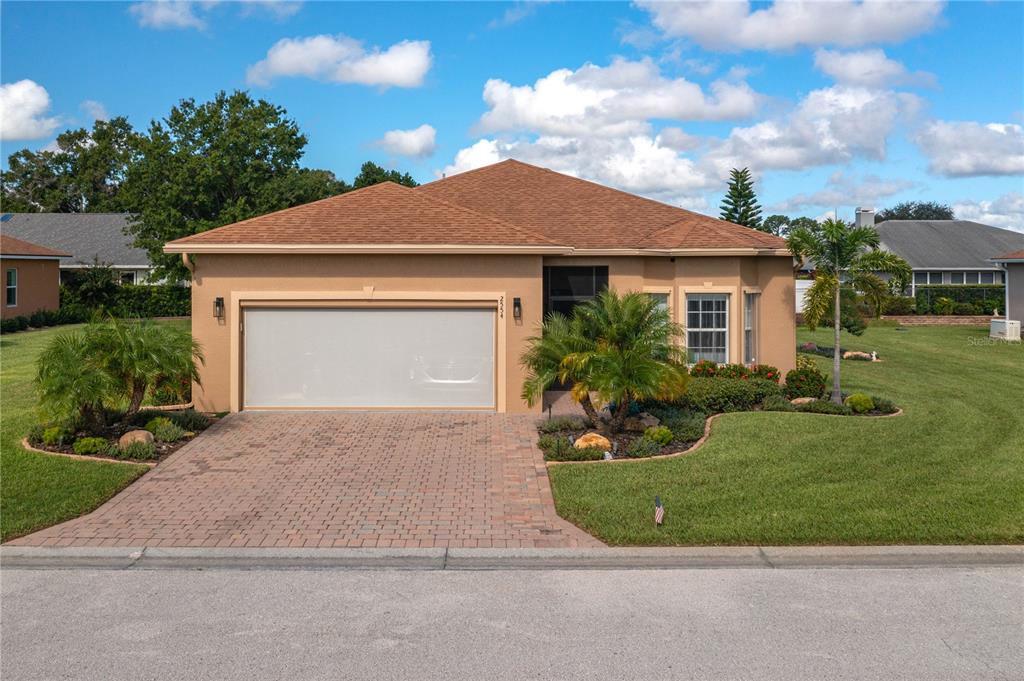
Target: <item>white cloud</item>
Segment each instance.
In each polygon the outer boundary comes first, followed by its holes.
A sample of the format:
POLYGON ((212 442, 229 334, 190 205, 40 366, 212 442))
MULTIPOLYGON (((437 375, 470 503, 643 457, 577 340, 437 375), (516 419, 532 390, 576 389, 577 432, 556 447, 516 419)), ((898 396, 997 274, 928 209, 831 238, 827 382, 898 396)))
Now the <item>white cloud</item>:
POLYGON ((286 19, 293 16, 301 10, 303 2, 299 1, 283 0, 239 0, 242 16, 249 16, 259 11, 269 15, 273 18, 279 20, 286 19))
POLYGON ((140 26, 159 29, 182 29, 191 28, 203 30, 206 26, 206 22, 197 15, 195 3, 181 0, 150 0, 131 5, 129 10, 137 19, 140 26))
POLYGON ((928 30, 936 24, 942 12, 943 3, 916 1, 904 2, 840 0, 829 2, 805 2, 797 0, 778 0, 768 7, 753 11, 748 2, 662 2, 655 0, 640 0, 637 4, 651 14, 653 24, 669 37, 690 39, 708 49, 744 50, 783 50, 801 46, 836 45, 850 47, 862 45, 898 42, 928 30))
POLYGON ((414 129, 408 130, 394 130, 386 132, 382 138, 376 143, 391 153, 403 156, 418 158, 430 156, 436 149, 436 130, 428 124, 424 124, 414 129))
POLYGON ((911 73, 899 62, 888 58, 882 49, 876 49, 852 52, 843 52, 821 49, 815 52, 815 67, 838 82, 844 84, 869 87, 881 87, 899 85, 933 87, 936 82, 934 74, 920 71, 911 73))
POLYGON ((60 118, 47 116, 51 104, 49 95, 45 88, 32 80, 26 79, 19 81, 0 85, 0 140, 17 140, 36 139, 48 136, 60 125, 60 118))
POLYGON ((507 9, 501 17, 495 19, 488 23, 488 28, 493 29, 502 28, 516 24, 533 15, 541 5, 546 4, 551 0, 534 0, 524 1, 520 0, 507 9))
POLYGON ((666 127, 661 130, 658 135, 658 141, 664 146, 679 152, 691 151, 701 146, 702 142, 701 138, 687 133, 681 129, 676 127, 666 127))
POLYGON ((801 169, 813 166, 847 162, 859 156, 879 161, 885 159, 888 137, 900 120, 917 115, 923 101, 911 94, 837 85, 810 92, 789 115, 763 121, 751 126, 734 128, 728 137, 709 152, 704 161, 715 167, 717 174, 723 178, 731 167, 750 167, 757 171, 772 169, 801 169))
POLYGON ((812 193, 801 193, 773 206, 772 211, 789 211, 800 210, 806 207, 840 207, 857 206, 872 207, 880 200, 911 188, 915 185, 909 180, 889 178, 881 178, 875 175, 866 175, 860 180, 837 170, 829 178, 824 188, 812 193))
POLYGON ((606 67, 587 64, 576 70, 559 69, 529 85, 515 86, 501 79, 487 80, 482 97, 490 109, 480 118, 479 129, 485 133, 524 130, 555 136, 590 135, 617 137, 649 133, 649 118, 671 118, 687 120, 721 120, 747 118, 756 112, 762 98, 745 83, 718 81, 711 83, 708 94, 698 85, 681 78, 669 79, 662 76, 658 66, 649 59, 631 61, 619 58, 606 67))
POLYGON ((95 100, 84 100, 80 106, 82 109, 93 121, 100 120, 104 121, 109 120, 110 117, 106 109, 103 104, 95 100))
POLYGON ((304 77, 333 82, 354 83, 384 87, 419 87, 432 63, 429 41, 402 41, 382 50, 376 46, 367 50, 359 40, 342 35, 320 35, 304 38, 284 38, 269 49, 266 58, 247 69, 247 82, 257 85, 268 85, 276 77, 304 77))
POLYGON ((959 219, 970 220, 993 226, 1024 232, 1024 194, 1017 192, 1009 192, 992 201, 963 200, 953 204, 954 215, 959 219))
POLYGON ((929 172, 951 177, 958 177, 1024 174, 1024 129, 1021 125, 994 123, 985 124, 967 121, 933 121, 925 126, 916 136, 915 141, 929 160, 929 172))

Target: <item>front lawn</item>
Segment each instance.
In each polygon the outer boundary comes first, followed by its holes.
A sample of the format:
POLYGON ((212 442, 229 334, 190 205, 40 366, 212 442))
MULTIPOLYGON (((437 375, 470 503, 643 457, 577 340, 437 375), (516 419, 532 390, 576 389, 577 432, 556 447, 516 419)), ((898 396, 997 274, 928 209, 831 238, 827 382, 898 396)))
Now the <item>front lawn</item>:
MULTIPOLYGON (((0 452, 0 537, 5 541, 83 514, 93 510, 146 471, 147 467, 131 464, 87 462, 28 452, 19 443, 30 427, 37 422, 36 396, 33 384, 36 357, 54 336, 75 327, 63 326, 43 330, 3 335, 0 339, 0 452)), ((166 323, 188 325, 188 321, 174 321, 166 323)))
MULTIPOLYGON (((964 327, 915 327, 904 330, 879 325, 856 337, 843 333, 843 348, 879 352, 882 363, 843 361, 843 392, 861 391, 890 398, 906 411, 896 418, 847 418, 795 413, 741 413, 725 415, 714 422, 711 439, 693 455, 641 463, 564 465, 549 469, 558 513, 603 540, 613 545, 980 543, 1021 543, 1024 534, 1024 345, 988 344, 987 329, 964 327), (653 522, 655 495, 660 495, 666 509, 666 523, 658 529, 653 522)), ((799 330, 799 340, 831 345, 831 330, 799 330)), ((817 356, 818 367, 830 375, 831 360, 817 356)))

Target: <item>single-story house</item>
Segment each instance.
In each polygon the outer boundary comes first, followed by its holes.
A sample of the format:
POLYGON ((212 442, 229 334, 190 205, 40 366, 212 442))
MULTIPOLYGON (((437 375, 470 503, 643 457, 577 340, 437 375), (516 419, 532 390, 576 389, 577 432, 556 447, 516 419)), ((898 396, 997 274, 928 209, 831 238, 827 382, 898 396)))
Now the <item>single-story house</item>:
POLYGON ((1024 323, 1024 248, 1018 250, 1001 254, 992 258, 992 261, 1003 268, 1003 277, 1006 285, 1005 292, 1005 319, 1024 323))
POLYGON ((519 359, 549 311, 567 312, 607 286, 619 291, 644 291, 658 298, 683 326, 690 360, 771 364, 785 371, 795 366, 794 261, 781 238, 524 163, 510 160, 413 188, 384 183, 168 242, 165 252, 181 254, 192 273, 192 330, 207 359, 192 394, 199 409, 213 411, 269 408, 466 409, 537 413, 520 398, 524 372, 519 359))
POLYGON ((62 262, 60 266, 62 283, 73 272, 99 263, 110 266, 118 272, 122 283, 137 284, 148 283, 153 269, 146 250, 133 246, 133 237, 126 232, 131 216, 126 213, 6 213, 0 216, 0 224, 5 232, 18 238, 38 243, 44 243, 70 254, 69 258, 62 262))
POLYGON ((912 297, 919 285, 975 285, 980 284, 1003 285, 1003 270, 991 260, 992 253, 1002 253, 1024 248, 1024 234, 966 220, 887 220, 876 225, 880 238, 881 248, 899 255, 909 263, 913 271, 909 292, 912 297))
POLYGON ((16 238, 0 232, 0 268, 3 272, 5 284, 4 303, 0 310, 0 319, 29 315, 39 310, 55 310, 59 308, 59 260, 69 256, 60 251, 16 238))

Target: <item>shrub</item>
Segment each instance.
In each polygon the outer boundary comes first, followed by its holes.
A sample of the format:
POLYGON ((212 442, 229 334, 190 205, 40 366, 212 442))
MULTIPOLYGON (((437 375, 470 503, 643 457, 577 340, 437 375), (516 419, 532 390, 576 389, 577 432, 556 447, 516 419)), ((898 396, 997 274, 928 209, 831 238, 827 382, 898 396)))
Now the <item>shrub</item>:
POLYGON ((969 303, 956 303, 954 307, 954 315, 964 316, 975 315, 975 308, 973 304, 969 303))
POLYGON ((810 369, 795 369, 787 372, 785 382, 785 396, 789 399, 804 397, 821 398, 825 393, 826 387, 824 375, 816 368, 810 369))
POLYGON ((53 426, 44 429, 42 435, 41 440, 42 444, 49 446, 63 446, 67 440, 69 443, 74 436, 68 430, 60 426, 53 426))
POLYGON ((151 443, 137 441, 130 443, 126 448, 122 449, 115 445, 111 448, 110 454, 119 458, 144 461, 156 458, 157 453, 155 446, 151 443))
POLYGON ((166 417, 156 417, 146 424, 145 429, 154 435, 155 440, 165 442, 174 442, 182 439, 185 435, 185 431, 166 417))
POLYGON ((769 365, 754 365, 751 376, 771 381, 777 384, 779 383, 781 376, 780 372, 777 367, 769 365))
POLYGON ((750 410, 769 395, 781 393, 779 386, 767 380, 754 378, 749 380, 741 379, 697 378, 692 380, 686 392, 679 402, 680 406, 707 413, 742 411, 750 410))
POLYGON ((709 360, 701 360, 692 366, 690 372, 691 376, 698 377, 712 377, 717 375, 718 365, 716 362, 709 360))
POLYGON ((74 442, 73 449, 76 454, 83 455, 90 455, 104 453, 108 448, 108 443, 106 439, 101 437, 85 437, 74 442))
POLYGON ((956 302, 951 298, 943 296, 936 299, 932 305, 932 311, 938 315, 951 315, 954 310, 956 302))
POLYGON ((577 449, 567 436, 553 434, 544 434, 538 440, 538 446, 544 453, 545 459, 551 461, 578 461, 599 460, 603 458, 604 452, 600 447, 593 447, 577 449))
POLYGON ((19 329, 17 322, 14 318, 5 319, 0 322, 0 333, 4 334, 17 332, 19 329))
POLYGON ((161 374, 154 378, 153 384, 150 390, 150 400, 152 404, 162 406, 188 404, 191 400, 191 376, 183 376, 171 377, 161 374))
POLYGON ((661 444, 644 436, 636 439, 631 442, 627 448, 625 454, 626 458, 645 458, 659 454, 662 448, 661 444))
POLYGON ((863 393, 853 393, 845 399, 844 404, 850 408, 855 413, 861 414, 874 410, 875 405, 871 397, 863 393))
POLYGON ((806 355, 801 354, 797 354, 796 359, 796 368, 799 370, 817 370, 817 364, 814 359, 806 355))
POLYGON ((987 284, 983 285, 937 285, 917 286, 915 292, 915 306, 918 314, 927 314, 932 312, 934 305, 938 299, 943 297, 951 299, 956 303, 969 303, 974 306, 977 314, 991 314, 994 308, 1003 306, 1004 297, 1004 285, 999 285, 987 284))
POLYGON ((206 428, 210 425, 210 419, 204 414, 193 409, 187 409, 182 411, 168 412, 164 412, 172 421, 176 425, 186 431, 195 432, 200 431, 206 428))
POLYGON ((910 315, 916 313, 916 305, 914 297, 898 296, 889 296, 883 301, 882 308, 882 313, 886 315, 910 315))
POLYGON ((668 445, 674 438, 674 434, 672 430, 665 426, 656 426, 646 429, 643 437, 652 441, 662 446, 668 445))
POLYGON ((659 419, 662 426, 668 427, 672 431, 675 441, 692 442, 703 436, 705 422, 707 415, 703 412, 690 410, 674 405, 654 402, 644 404, 646 411, 659 419))
POLYGON ((891 400, 875 396, 870 397, 874 404, 874 410, 884 414, 891 414, 898 411, 898 407, 891 400))
POLYGON ((32 426, 26 435, 26 438, 31 445, 36 446, 43 444, 43 435, 46 427, 40 423, 32 426))
POLYGON ((849 407, 826 400, 814 400, 814 401, 802 404, 796 405, 797 411, 803 412, 823 414, 844 415, 849 415, 853 412, 849 407))
POLYGON ((730 363, 730 364, 719 365, 716 376, 720 378, 724 378, 747 379, 752 375, 750 369, 741 364, 730 363))
POLYGON ((555 433, 565 431, 571 431, 580 430, 586 428, 586 422, 582 417, 574 416, 558 416, 542 421, 538 425, 538 431, 542 433, 555 433))
POLYGON ((786 412, 791 412, 796 411, 796 406, 784 397, 777 395, 767 396, 761 404, 763 411, 786 412))

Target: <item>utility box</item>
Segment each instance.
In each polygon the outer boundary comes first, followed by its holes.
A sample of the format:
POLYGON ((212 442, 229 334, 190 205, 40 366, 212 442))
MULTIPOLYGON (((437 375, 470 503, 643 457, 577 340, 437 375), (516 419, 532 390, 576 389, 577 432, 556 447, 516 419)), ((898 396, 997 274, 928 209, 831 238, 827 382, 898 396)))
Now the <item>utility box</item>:
POLYGON ((1021 321, 1017 320, 997 319, 992 319, 990 325, 990 337, 1010 341, 1021 341, 1021 321))

